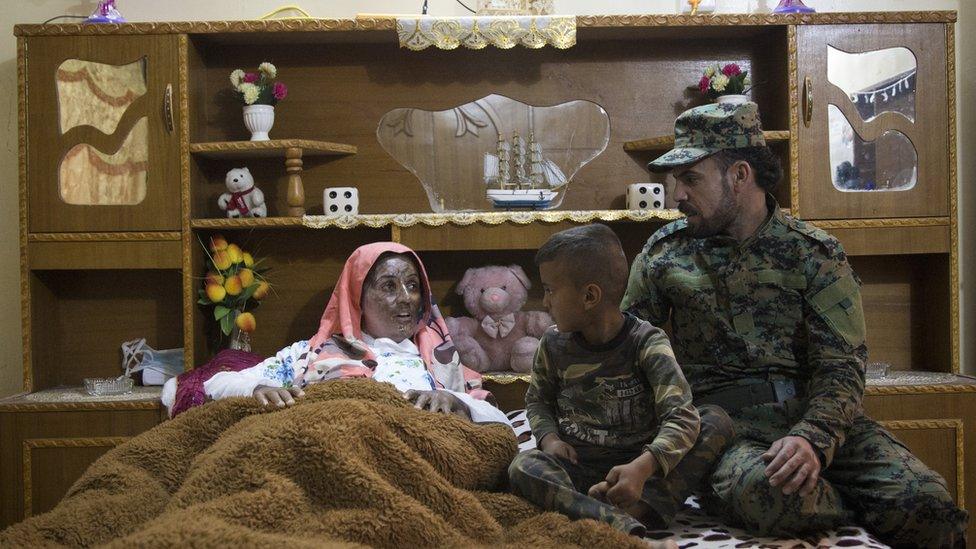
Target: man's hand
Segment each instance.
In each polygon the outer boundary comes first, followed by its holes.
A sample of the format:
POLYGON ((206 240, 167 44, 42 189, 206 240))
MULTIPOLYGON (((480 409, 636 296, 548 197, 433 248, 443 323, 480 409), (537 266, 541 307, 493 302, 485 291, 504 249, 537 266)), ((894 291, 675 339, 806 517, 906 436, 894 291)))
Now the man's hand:
POLYGON ((415 408, 420 409, 426 409, 432 412, 438 412, 458 415, 470 421, 471 418, 469 408, 457 396, 448 391, 434 390, 424 391, 414 390, 410 390, 405 393, 406 398, 415 404, 415 408))
POLYGON ((616 506, 622 509, 627 509, 639 501, 646 481, 657 470, 657 462, 653 455, 648 452, 643 452, 640 456, 629 463, 613 467, 608 473, 605 480, 592 486, 588 492, 589 496, 616 506))
POLYGON ((278 407, 291 406, 295 404, 293 397, 298 398, 303 397, 305 393, 298 387, 283 388, 263 386, 259 386, 254 389, 252 394, 255 399, 265 407, 270 403, 278 407))
POLYGON ((801 496, 806 496, 812 493, 816 486, 820 471, 821 465, 818 455, 810 443, 805 438, 797 436, 786 436, 774 442, 761 458, 768 463, 765 472, 771 486, 780 486, 783 493, 788 495, 798 491, 801 496))
POLYGON ((539 446, 542 451, 547 454, 564 459, 575 465, 578 464, 578 458, 575 449, 569 444, 563 441, 554 433, 549 433, 541 440, 539 446))

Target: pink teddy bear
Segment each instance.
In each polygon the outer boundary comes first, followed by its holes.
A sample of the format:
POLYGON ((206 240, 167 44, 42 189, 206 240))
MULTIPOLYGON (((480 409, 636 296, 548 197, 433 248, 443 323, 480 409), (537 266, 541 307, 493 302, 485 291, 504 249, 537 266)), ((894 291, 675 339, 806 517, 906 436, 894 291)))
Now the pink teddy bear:
POLYGON ((448 317, 446 321, 461 359, 466 366, 480 372, 512 370, 518 372, 530 372, 541 334, 553 323, 548 313, 536 311, 519 311, 526 301, 531 284, 523 269, 517 265, 506 266, 490 266, 468 269, 457 287, 457 293, 462 296, 467 309, 474 317, 448 317))

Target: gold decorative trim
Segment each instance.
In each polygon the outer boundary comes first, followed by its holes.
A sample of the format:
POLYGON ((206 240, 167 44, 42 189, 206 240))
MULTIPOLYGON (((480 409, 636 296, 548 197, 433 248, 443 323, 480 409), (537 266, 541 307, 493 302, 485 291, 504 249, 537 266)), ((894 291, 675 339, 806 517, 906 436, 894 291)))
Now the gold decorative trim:
POLYGON ((964 441, 964 422, 960 419, 952 419, 908 420, 897 420, 877 421, 888 430, 897 429, 953 429, 955 433, 956 445, 956 469, 957 505, 961 508, 965 508, 965 491, 964 454, 965 450, 964 441))
POLYGON ((799 205, 800 198, 799 180, 800 176, 799 165, 799 113, 798 84, 798 61, 797 30, 795 25, 787 26, 788 49, 788 89, 790 140, 789 162, 790 184, 790 213, 796 217, 801 217, 799 205))
POLYGON ((0 412, 53 412, 76 411, 113 411, 136 410, 162 410, 162 404, 158 398, 149 400, 133 401, 80 402, 58 402, 36 403, 22 402, 16 403, 0 403, 0 412))
POLYGON ((876 395, 880 396, 891 395, 931 394, 972 393, 976 393, 976 384, 938 384, 934 385, 909 385, 887 386, 872 386, 870 385, 865 388, 865 395, 876 395))
POLYGON ((928 217, 926 218, 904 218, 870 219, 828 220, 806 220, 807 223, 823 229, 881 228, 900 227, 915 227, 946 226, 950 226, 950 217, 928 217))
POLYGON ((183 325, 184 372, 193 368, 194 346, 194 332, 193 315, 196 301, 195 296, 191 257, 194 252, 192 233, 190 226, 191 205, 190 200, 190 158, 189 149, 190 145, 189 126, 189 45, 186 35, 179 36, 178 68, 179 125, 180 153, 180 183, 181 201, 182 279, 183 301, 182 305, 183 325))
POLYGON ((946 27, 947 67, 947 95, 949 175, 950 251, 950 308, 951 368, 954 373, 959 373, 961 365, 960 356, 960 305, 958 231, 959 224, 957 198, 958 188, 957 176, 956 93, 955 46, 954 25, 948 23, 946 27))
POLYGON ((30 284, 30 276, 28 256, 28 211, 27 188, 27 69, 26 65, 27 43, 26 38, 18 37, 17 42, 18 110, 19 196, 20 286, 22 343, 23 389, 29 392, 33 390, 30 284))
POLYGON ((357 154, 357 146, 345 144, 305 139, 276 139, 263 141, 237 141, 198 143, 189 144, 189 153, 223 158, 252 155, 283 156, 287 148, 299 148, 303 150, 303 157, 318 154, 341 155, 357 154))
POLYGON ((354 19, 326 19, 320 18, 296 19, 242 20, 163 22, 148 22, 94 25, 73 23, 42 25, 36 24, 15 25, 14 32, 16 36, 83 35, 119 35, 249 33, 318 32, 371 31, 395 31, 395 19, 387 17, 354 19))
MULTIPOLYGON (((315 18, 259 20, 158 22, 89 25, 76 23, 43 25, 37 24, 14 25, 14 35, 20 36, 184 34, 318 32, 367 31, 395 31, 397 21, 392 17, 367 17, 354 19, 319 19, 315 18)), ((870 12, 848 13, 837 12, 805 14, 743 14, 683 15, 596 15, 575 17, 577 28, 635 27, 744 26, 897 23, 954 23, 957 19, 956 11, 906 11, 902 12, 870 12)))
MULTIPOLYGON (((673 147, 675 141, 674 134, 624 142, 623 146, 624 150, 632 152, 647 151, 657 151, 669 149, 673 147)), ((769 131, 762 131, 766 144, 791 141, 791 131, 785 130, 773 130, 769 131)))
POLYGON ((531 374, 525 373, 520 373, 492 372, 482 373, 482 382, 490 382, 505 385, 521 382, 528 383, 531 378, 531 374))
POLYGON ((226 218, 200 219, 194 219, 189 221, 190 227, 194 229, 254 229, 267 228, 302 227, 302 218, 296 217, 270 217, 268 218, 238 218, 234 219, 226 218))
POLYGON ((99 233, 28 233, 28 242, 84 242, 107 241, 172 241, 181 239, 181 233, 176 231, 170 232, 121 232, 99 233))
POLYGON ((22 467, 24 495, 23 499, 24 511, 24 518, 32 516, 33 511, 32 506, 33 502, 32 491, 32 451, 36 448, 69 448, 92 447, 114 447, 128 441, 131 437, 93 437, 91 438, 59 438, 37 439, 24 439, 22 448, 23 456, 22 467))
POLYGON ((874 23, 944 23, 956 21, 956 11, 914 11, 910 12, 842 12, 799 14, 747 14, 667 15, 603 15, 577 16, 577 28, 623 27, 692 26, 742 26, 787 25, 859 24, 874 23))
POLYGON ((553 223, 568 221, 579 223, 587 223, 595 221, 629 221, 640 222, 656 220, 669 221, 684 217, 676 208, 667 210, 628 210, 550 211, 458 212, 453 213, 393 214, 377 214, 340 216, 306 215, 301 219, 302 225, 308 228, 338 228, 347 229, 361 226, 380 228, 388 226, 409 227, 420 224, 434 227, 449 224, 464 226, 475 224, 495 225, 506 223, 525 225, 538 222, 553 223))
POLYGON ((576 44, 576 18, 572 16, 509 16, 479 17, 475 16, 430 18, 418 16, 396 18, 396 28, 400 47, 419 52, 432 46, 444 50, 454 50, 461 46, 470 49, 479 50, 491 45, 501 49, 509 49, 519 45, 531 49, 539 49, 549 45, 557 49, 567 49, 576 44))

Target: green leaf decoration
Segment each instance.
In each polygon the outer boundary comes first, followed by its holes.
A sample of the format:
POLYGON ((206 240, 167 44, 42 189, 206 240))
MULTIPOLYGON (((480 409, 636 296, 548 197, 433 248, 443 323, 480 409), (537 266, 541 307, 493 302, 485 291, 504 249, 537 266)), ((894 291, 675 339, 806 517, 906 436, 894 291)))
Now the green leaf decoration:
POLYGON ((217 305, 214 310, 214 316, 215 320, 221 320, 227 317, 227 315, 233 310, 223 305, 217 305))
POLYGON ((226 336, 229 336, 231 332, 233 324, 233 315, 228 314, 220 318, 220 325, 222 333, 226 336))

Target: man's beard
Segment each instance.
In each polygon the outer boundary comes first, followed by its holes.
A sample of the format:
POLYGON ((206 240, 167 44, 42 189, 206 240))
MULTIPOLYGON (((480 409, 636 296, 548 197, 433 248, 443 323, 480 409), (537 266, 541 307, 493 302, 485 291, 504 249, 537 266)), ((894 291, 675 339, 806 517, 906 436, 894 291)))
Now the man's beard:
MULTIPOLYGON (((689 218, 688 229, 693 238, 705 238, 726 232, 729 227, 739 214, 739 208, 733 197, 727 174, 723 174, 721 183, 722 195, 714 213, 707 219, 701 216, 699 211, 689 212, 700 214, 694 223, 689 218)), ((686 215, 690 213, 683 210, 686 215)))

